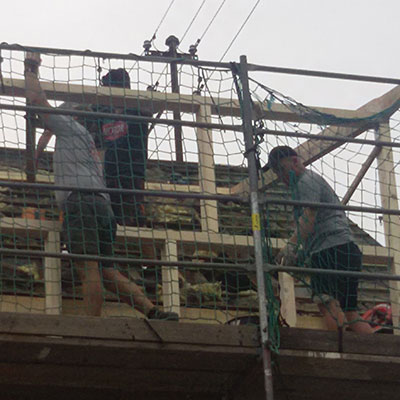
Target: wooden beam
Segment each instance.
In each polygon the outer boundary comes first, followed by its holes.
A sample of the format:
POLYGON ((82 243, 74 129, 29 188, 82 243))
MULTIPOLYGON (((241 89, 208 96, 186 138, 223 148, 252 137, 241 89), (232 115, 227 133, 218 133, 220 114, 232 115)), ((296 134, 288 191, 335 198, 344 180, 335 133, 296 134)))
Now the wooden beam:
POLYGON ((282 316, 290 327, 296 327, 297 320, 297 316, 295 296, 295 292, 294 281, 293 277, 288 274, 289 273, 279 272, 278 274, 280 289, 281 311, 282 316))
MULTIPOLYGON (((199 180, 200 192, 204 194, 217 194, 215 172, 212 130, 207 129, 197 128, 196 130, 199 159, 199 180)), ((217 201, 213 200, 200 200, 201 214, 201 223, 202 231, 218 233, 219 229, 217 205, 217 201)), ((200 106, 196 116, 197 122, 207 123, 211 123, 211 110, 209 106, 200 106)))
MULTIPOLYGON (((384 209, 399 210, 397 187, 392 147, 384 147, 378 156, 378 170, 381 196, 381 204, 384 209)), ((398 216, 383 214, 383 220, 386 246, 388 250, 389 256, 393 257, 392 274, 400 275, 400 225, 398 216)), ((398 328, 400 320, 400 282, 395 281, 390 283, 390 294, 392 310, 393 326, 398 328)), ((376 136, 379 140, 391 141, 390 127, 388 123, 384 123, 379 126, 376 136)), ((399 330, 395 329, 394 334, 400 334, 399 330)))
MULTIPOLYGON (((303 160, 304 164, 308 165, 341 146, 344 142, 335 142, 319 140, 315 140, 310 139, 294 149, 303 160)), ((359 118, 365 118, 383 111, 393 106, 396 102, 400 100, 400 85, 396 87, 380 97, 373 99, 355 111, 359 118)), ((364 121, 364 125, 356 127, 328 127, 321 131, 319 135, 346 137, 356 137, 374 125, 369 121, 364 121)), ((244 194, 249 192, 249 187, 248 178, 233 186, 231 190, 232 194, 244 194)), ((270 169, 263 174, 264 189, 269 185, 276 180, 276 176, 270 169)), ((265 140, 268 144, 268 137, 265 137, 265 140)), ((385 117, 390 118, 389 114, 385 117)), ((392 113, 396 111, 394 108, 392 113)))
MULTIPOLYGON (((157 190, 173 192, 173 191, 182 192, 187 192, 200 193, 201 189, 199 185, 190 185, 170 183, 158 182, 151 182, 147 181, 145 184, 145 189, 150 190, 157 190)), ((19 181, 26 181, 26 172, 21 170, 19 172, 14 170, 8 171, 0 171, 0 180, 19 181)), ((52 173, 46 174, 40 172, 36 174, 36 181, 39 183, 54 183, 54 176, 52 173)), ((230 195, 230 188, 226 187, 216 187, 217 194, 230 195)))
MULTIPOLYGON (((121 241, 141 239, 147 241, 163 243, 166 240, 175 240, 179 245, 192 244, 206 244, 211 247, 217 249, 241 248, 245 251, 251 251, 253 244, 253 236, 220 234, 194 231, 159 230, 150 228, 126 227, 118 226, 117 235, 117 240, 121 241)), ((0 233, 16 235, 25 237, 28 233, 31 237, 45 238, 49 231, 61 231, 62 225, 59 221, 51 220, 36 220, 17 218, 5 217, 0 219, 0 233)), ((364 257, 370 257, 374 262, 378 262, 382 264, 387 264, 390 259, 387 248, 382 246, 361 245, 360 248, 362 250, 364 257)), ((285 243, 285 239, 271 238, 271 247, 277 249, 281 249, 285 243)))
POLYGON ((365 175, 369 168, 380 152, 382 148, 378 146, 375 146, 365 162, 362 165, 357 175, 342 200, 342 205, 346 205, 351 198, 361 181, 365 175))
POLYGON ((343 353, 354 354, 374 355, 386 357, 387 356, 400 357, 400 336, 384 334, 366 335, 345 331, 341 340, 337 331, 316 330, 281 327, 280 331, 281 345, 280 350, 301 350, 317 352, 338 352, 339 346, 339 341, 342 340, 343 353))
MULTIPOLYGON (((179 278, 179 274, 178 267, 162 267, 162 289, 163 307, 165 311, 170 311, 175 312, 180 316, 180 297, 179 278)), ((170 261, 178 261, 178 251, 177 242, 170 240, 166 240, 162 249, 161 256, 163 260, 170 261)))
MULTIPOLYGON (((49 100, 71 101, 79 103, 124 106, 130 108, 136 108, 140 106, 141 110, 157 113, 161 110, 178 111, 191 114, 196 112, 200 106, 209 106, 212 115, 241 117, 241 110, 239 101, 231 98, 213 98, 190 94, 164 93, 153 91, 144 91, 105 87, 88 86, 50 82, 40 82, 49 100)), ((307 122, 304 117, 288 109, 287 105, 274 104, 270 107, 263 103, 256 103, 254 116, 291 122, 307 122)), ((25 80, 4 78, 4 91, 1 95, 16 97, 25 97, 25 80)), ((309 106, 315 110, 333 115, 339 118, 356 118, 362 115, 357 111, 309 106)))
POLYGON ((0 313, 0 333, 7 334, 22 334, 40 336, 60 336, 72 338, 88 339, 119 340, 131 342, 146 342, 158 344, 185 344, 205 346, 228 346, 242 348, 246 347, 253 348, 258 346, 257 333, 257 327, 223 325, 191 324, 152 320, 150 323, 138 318, 111 318, 68 316, 40 315, 5 313, 0 313), (154 330, 160 332, 161 338, 154 334, 154 330))
MULTIPOLYGON (((62 291, 61 284, 61 259, 50 257, 45 257, 44 262, 45 297, 45 303, 46 313, 49 314, 57 315, 61 314, 62 304, 62 299, 61 295, 62 291)), ((60 253, 60 232, 54 231, 50 231, 45 240, 45 246, 44 250, 48 252, 60 253)))
MULTIPOLYGON (((35 182, 36 163, 35 159, 36 139, 36 115, 30 111, 25 114, 26 136, 26 150, 25 154, 26 160, 25 159, 26 164, 25 168, 27 181, 33 183, 31 182, 35 182)), ((38 53, 27 52, 25 58, 29 58, 31 60, 35 60, 39 66, 40 62, 40 54, 38 53)), ((29 100, 27 98, 26 103, 27 106, 31 105, 29 100)))

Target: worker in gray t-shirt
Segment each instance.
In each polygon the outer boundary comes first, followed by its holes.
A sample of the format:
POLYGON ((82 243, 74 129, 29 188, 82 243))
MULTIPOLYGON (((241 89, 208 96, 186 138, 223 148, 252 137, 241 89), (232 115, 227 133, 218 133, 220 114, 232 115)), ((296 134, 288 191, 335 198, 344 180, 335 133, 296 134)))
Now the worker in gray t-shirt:
MULTIPOLYGON (((362 266, 362 255, 358 247, 355 243, 344 210, 308 206, 310 207, 294 207, 295 221, 295 230, 285 246, 278 254, 277 261, 286 265, 296 265, 298 249, 302 247, 311 260, 311 268, 344 271, 360 271, 362 266)), ((351 330, 361 333, 372 333, 372 329, 368 323, 360 320, 357 310, 357 297, 358 279, 353 277, 346 277, 335 275, 311 274, 311 284, 313 299, 317 304, 323 316, 328 329, 334 330, 348 323, 351 330)), ((278 146, 271 150, 267 166, 273 170, 280 180, 290 188, 293 199, 304 202, 331 204, 341 204, 335 192, 323 178, 314 172, 307 170, 295 151, 287 146, 278 146)))
MULTIPOLYGON (((111 207, 109 195, 98 191, 105 188, 102 173, 102 165, 95 147, 94 140, 89 132, 72 117, 43 113, 40 116, 47 130, 40 146, 42 151, 53 133, 56 137, 55 151, 53 160, 56 185, 76 188, 76 190, 68 191, 56 190, 56 198, 59 206, 64 212, 63 230, 64 238, 71 252, 75 254, 85 254, 110 257, 114 256, 113 245, 116 234, 116 221, 111 207)), ((140 287, 120 273, 113 264, 102 262, 101 267, 97 261, 76 261, 75 266, 81 280, 84 307, 88 315, 100 316, 103 302, 102 289, 102 278, 105 286, 118 295, 120 300, 134 306, 145 314, 151 319, 161 319, 178 320, 177 313, 160 311, 144 294, 140 287)), ((42 107, 51 108, 37 78, 40 61, 36 55, 28 53, 25 63, 26 95, 31 104, 42 107)))

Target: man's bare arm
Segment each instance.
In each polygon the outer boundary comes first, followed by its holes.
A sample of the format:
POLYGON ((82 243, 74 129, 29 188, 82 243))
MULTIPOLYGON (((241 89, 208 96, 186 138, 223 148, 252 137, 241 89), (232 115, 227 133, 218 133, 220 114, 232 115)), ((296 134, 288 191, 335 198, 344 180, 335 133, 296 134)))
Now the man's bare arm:
POLYGON ((299 220, 298 226, 296 227, 295 231, 289 239, 289 243, 290 242, 297 245, 300 238, 302 243, 304 243, 309 235, 314 231, 315 220, 317 211, 314 209, 308 208, 304 208, 304 211, 299 220))
POLYGON ((281 250, 276 257, 276 260, 279 264, 283 262, 287 265, 295 265, 297 257, 297 252, 299 244, 305 243, 305 242, 308 237, 314 230, 315 221, 317 210, 309 208, 305 208, 303 214, 299 219, 299 223, 294 232, 286 244, 281 250))
MULTIPOLYGON (((40 64, 40 55, 36 53, 27 53, 25 61, 25 83, 26 97, 29 102, 32 105, 44 107, 51 107, 48 101, 45 93, 41 87, 38 77, 38 71, 40 64)), ((40 115, 45 125, 50 114, 44 113, 40 115)))
POLYGON ((38 166, 39 160, 44 151, 53 135, 53 134, 50 130, 46 129, 41 136, 38 142, 37 148, 35 154, 35 159, 36 167, 38 166))

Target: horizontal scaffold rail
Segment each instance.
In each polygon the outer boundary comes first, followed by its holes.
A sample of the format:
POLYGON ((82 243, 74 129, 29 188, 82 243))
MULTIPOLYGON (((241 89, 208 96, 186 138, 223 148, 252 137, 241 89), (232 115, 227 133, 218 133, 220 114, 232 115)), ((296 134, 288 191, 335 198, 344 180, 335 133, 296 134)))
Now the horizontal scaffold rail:
MULTIPOLYGON (((212 247, 219 247, 252 248, 254 244, 252 236, 196 231, 179 231, 171 229, 156 229, 140 227, 128 227, 118 226, 117 233, 117 241, 122 240, 133 240, 140 239, 145 241, 160 242, 171 240, 181 243, 191 244, 191 243, 212 245, 212 247)), ((62 227, 62 222, 51 220, 36 220, 20 218, 4 217, 0 219, 0 231, 9 234, 26 234, 28 231, 31 238, 46 238, 49 232, 60 232, 62 227)), ((363 255, 367 257, 376 257, 384 259, 388 259, 389 250, 385 247, 368 245, 360 245, 363 255)), ((284 245, 287 239, 276 238, 270 238, 272 248, 281 249, 284 245)))
MULTIPOLYGON (((32 46, 28 46, 17 44, 9 44, 4 42, 0 44, 0 50, 34 52, 50 54, 56 55, 71 56, 92 57, 104 59, 114 59, 149 62, 166 63, 171 63, 191 65, 199 67, 207 67, 219 69, 231 69, 233 63, 202 60, 198 60, 185 57, 178 57, 174 58, 170 57, 149 55, 143 56, 132 53, 127 54, 103 52, 96 51, 53 48, 32 46)), ((248 63, 248 71, 260 71, 272 73, 296 75, 312 77, 368 82, 400 85, 400 79, 344 73, 339 73, 326 71, 310 70, 261 65, 248 63)))
MULTIPOLYGON (((118 88, 100 87, 94 86, 58 83, 42 81, 41 86, 49 100, 67 101, 79 103, 110 105, 110 100, 113 105, 135 108, 140 107, 141 110, 156 113, 163 110, 184 112, 192 114, 198 112, 200 106, 210 107, 211 114, 216 116, 241 117, 240 101, 229 98, 214 98, 192 94, 166 93, 118 88)), ((299 115, 285 105, 276 103, 270 105, 254 102, 254 118, 267 118, 273 120, 291 122, 312 122, 310 116, 299 115)), ((352 126, 359 124, 366 125, 362 119, 374 114, 372 113, 321 107, 310 107, 315 111, 339 118, 352 120, 348 124, 352 126), (361 118, 359 123, 353 120, 361 118)), ((21 79, 13 79, 3 78, 3 91, 2 95, 16 97, 25 97, 25 81, 21 79)))

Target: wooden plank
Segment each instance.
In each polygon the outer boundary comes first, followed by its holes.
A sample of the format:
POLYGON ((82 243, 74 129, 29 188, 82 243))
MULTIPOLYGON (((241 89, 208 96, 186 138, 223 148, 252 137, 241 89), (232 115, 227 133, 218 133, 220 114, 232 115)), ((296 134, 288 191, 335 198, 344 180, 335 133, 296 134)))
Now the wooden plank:
MULTIPOLYGON (((179 192, 200 193, 200 186, 196 185, 190 185, 174 183, 175 184, 160 182, 151 182, 147 181, 145 184, 145 189, 150 190, 164 191, 173 192, 179 192)), ((14 171, 0 171, 0 180, 21 181, 26 181, 26 173, 21 170, 20 172, 14 171)), ((49 173, 48 175, 38 173, 35 180, 39 183, 54 183, 54 175, 49 173)), ((226 187, 216 187, 217 194, 228 195, 230 194, 230 188, 226 187)))
MULTIPOLYGON (((381 198, 381 203, 383 208, 394 210, 399 210, 398 198, 395 171, 395 167, 393 159, 393 150, 389 147, 383 147, 377 158, 378 162, 377 168, 378 170, 381 198)), ((393 257, 392 270, 392 274, 400 275, 400 228, 398 216, 383 214, 383 220, 386 246, 388 250, 388 256, 393 257)), ((393 325, 399 328, 400 316, 400 282, 390 282, 390 297, 391 301, 393 325)), ((388 123, 380 124, 378 132, 376 134, 376 138, 380 140, 391 141, 390 127, 388 123)), ((400 334, 395 328, 394 334, 400 334)))
MULTIPOLYGON (((217 194, 216 186, 215 169, 213 143, 212 130, 208 129, 197 128, 196 131, 198 151, 199 161, 199 176, 200 192, 204 194, 217 194)), ((217 201, 213 200, 200 200, 201 214, 201 223, 202 231, 218 233, 219 229, 217 205, 217 201)), ((203 123, 211 123, 211 110, 209 106, 200 106, 196 116, 196 121, 203 123)))
MULTIPOLYGON (((124 397, 122 390, 118 391, 111 389, 81 388, 62 388, 55 386, 39 386, 34 384, 30 385, 21 382, 16 384, 1 384, 0 389, 2 393, 7 393, 7 400, 20 400, 24 399, 35 400, 51 399, 64 400, 78 399, 93 400, 128 400, 128 397, 124 397)), ((135 392, 135 399, 142 400, 143 398, 138 398, 135 392)), ((146 399, 149 400, 153 400, 153 397, 146 399)), ((128 396, 133 396, 130 392, 128 396)))
POLYGON ((296 327, 297 319, 296 305, 295 296, 294 279, 288 273, 280 272, 278 274, 280 289, 281 311, 282 316, 290 327, 296 327))
POLYGON ((315 330, 292 328, 280 328, 281 340, 281 344, 280 349, 300 350, 329 351, 333 352, 338 351, 339 346, 338 341, 338 332, 315 330))
MULTIPOLYGON (((175 312, 180 316, 180 299, 179 278, 179 274, 178 267, 162 267, 162 279, 163 307, 165 311, 170 311, 175 312)), ((178 261, 178 250, 176 241, 166 240, 162 248, 161 259, 168 261, 178 261)))
POLYGON ((400 357, 377 356, 341 353, 335 352, 321 352, 290 350, 283 350, 280 353, 279 362, 282 373, 289 375, 317 377, 326 378, 360 380, 367 381, 373 379, 379 381, 385 380, 388 383, 392 381, 397 382, 400 372, 400 357))
POLYGON ((111 318, 68 316, 40 315, 5 313, 0 313, 0 333, 9 334, 27 334, 44 336, 51 335, 82 338, 92 338, 112 340, 141 341, 165 344, 170 343, 232 346, 247 347, 253 347, 258 345, 256 331, 256 327, 244 326, 190 324, 161 321, 146 321, 135 318, 111 318))
POLYGON ((0 313, 22 313, 41 314, 45 313, 45 299, 36 297, 28 296, 22 296, 2 294, 0 298, 0 313))
MULTIPOLYGON (((315 330, 292 328, 281 328, 281 350, 303 350, 315 352, 338 352, 340 339, 338 332, 315 330)), ((350 354, 369 355, 374 355, 384 357, 389 356, 400 357, 400 338, 395 335, 382 334, 368 335, 364 335, 345 331, 343 335, 341 347, 344 353, 350 354)))
MULTIPOLYGON (((99 104, 129 107, 149 111, 155 114, 161 110, 178 111, 191 114, 196 112, 200 106, 210 107, 211 113, 218 116, 242 116, 239 101, 231 98, 216 97, 212 99, 205 96, 170 93, 164 93, 153 91, 128 90, 128 89, 78 85, 50 82, 41 82, 41 86, 45 92, 48 99, 90 104, 99 104)), ((266 104, 256 103, 256 115, 278 120, 296 122, 305 122, 305 118, 297 113, 292 112, 286 105, 275 103, 270 107, 266 104)), ((4 96, 25 97, 25 80, 4 78, 4 96)), ((358 111, 310 106, 315 110, 334 115, 340 118, 356 118, 363 115, 358 111)))
MULTIPOLYGON (((182 307, 180 310, 181 315, 180 322, 192 324, 222 325, 235 318, 249 315, 249 310, 244 307, 239 309, 234 307, 226 308, 226 304, 216 305, 212 308, 198 307, 182 307)), ((2 294, 0 304, 0 312, 23 313, 41 314, 45 313, 45 299, 41 297, 23 296, 15 296, 2 294)), ((114 301, 107 301, 103 304, 101 317, 106 318, 143 318, 143 314, 126 304, 114 301)), ((66 298, 62 298, 62 314, 66 316, 86 316, 81 297, 76 297, 72 299, 66 298)))
POLYGON ((0 362, 19 363, 36 363, 89 366, 98 368, 105 367, 119 367, 123 365, 130 369, 161 369, 215 371, 230 372, 239 372, 244 370, 257 359, 257 348, 239 348, 241 347, 168 344, 162 346, 146 342, 135 342, 72 338, 42 337, 26 335, 6 335, 0 334, 0 343, 2 350, 0 357, 0 362))
MULTIPOLYGON (((61 295, 62 291, 61 284, 61 260, 53 257, 45 257, 44 262, 45 295, 45 301, 46 313, 49 314, 57 315, 61 314, 62 304, 62 300, 61 295)), ((55 231, 50 231, 46 237, 44 250, 48 252, 60 253, 60 233, 55 231)))
MULTIPOLYGON (((308 165, 322 157, 342 145, 342 142, 336 142, 310 139, 297 147, 295 150, 302 159, 305 165, 308 165)), ((394 105, 400 98, 400 86, 397 86, 382 96, 374 99, 370 101, 355 111, 359 118, 364 118, 380 112, 394 105)), ((365 126, 353 127, 328 127, 321 131, 319 135, 346 137, 356 137, 372 126, 371 123, 366 121, 365 126)), ((248 179, 246 179, 231 188, 233 194, 249 193, 249 188, 248 179)), ((266 187, 276 180, 276 176, 271 170, 264 172, 262 181, 266 187)), ((397 111, 393 108, 393 112, 397 111)))
MULTIPOLYGON (((222 245, 227 246, 237 246, 250 247, 254 244, 251 236, 222 234, 193 231, 178 231, 170 229, 165 230, 148 228, 128 227, 118 226, 117 237, 121 240, 125 240, 129 238, 135 238, 148 239, 154 241, 174 240, 180 243, 203 243, 218 246, 222 245)), ((5 233, 19 235, 26 235, 27 232, 35 237, 45 237, 48 231, 61 231, 62 225, 59 221, 41 220, 36 220, 5 217, 0 219, 0 232, 5 233)))
POLYGON ((175 371, 171 369, 159 370, 143 370, 139 369, 131 370, 122 365, 118 368, 104 367, 99 370, 95 368, 80 366, 72 366, 33 364, 16 364, 0 363, 0 384, 18 384, 23 380, 24 384, 69 387, 117 389, 123 388, 129 391, 158 391, 185 392, 190 387, 190 392, 205 393, 220 393, 225 391, 225 383, 233 373, 225 372, 181 371, 175 371))
MULTIPOLYGON (((128 227, 124 227, 118 226, 117 237, 120 240, 127 240, 130 238, 136 238, 147 239, 153 241, 175 240, 179 243, 196 243, 209 244, 217 248, 222 245, 226 247, 232 246, 236 247, 253 248, 253 240, 252 236, 236 235, 220 234, 192 231, 160 230, 148 228, 128 227)), ((28 231, 32 237, 45 237, 49 231, 61 231, 62 225, 59 221, 41 220, 35 220, 5 217, 0 220, 0 232, 5 233, 19 235, 26 235, 28 231)), ((381 246, 365 246, 360 246, 363 253, 364 257, 368 257, 369 262, 381 264, 387 264, 389 255, 388 248, 381 246)), ((271 242, 272 248, 281 249, 286 240, 281 239, 271 238, 271 242)))
MULTIPOLYGON (((342 400, 346 399, 363 400, 374 400, 378 399, 393 400, 397 400, 400 387, 399 383, 380 381, 373 379, 366 381, 359 381, 352 379, 339 379, 325 378, 307 377, 281 374, 277 376, 276 383, 275 400, 342 400)), ((373 370, 371 367, 371 374, 373 377, 373 370)), ((265 398, 260 397, 259 400, 265 400, 265 398)))
POLYGON ((203 400, 221 400, 221 394, 217 393, 191 393, 189 388, 187 392, 168 392, 156 391, 152 392, 144 391, 140 392, 136 391, 134 393, 123 388, 115 389, 106 389, 65 387, 51 386, 42 386, 22 384, 1 384, 0 389, 3 393, 7 393, 7 400, 26 400, 24 399, 35 400, 51 399, 64 400, 79 399, 90 400, 130 400, 134 397, 135 400, 203 400))

